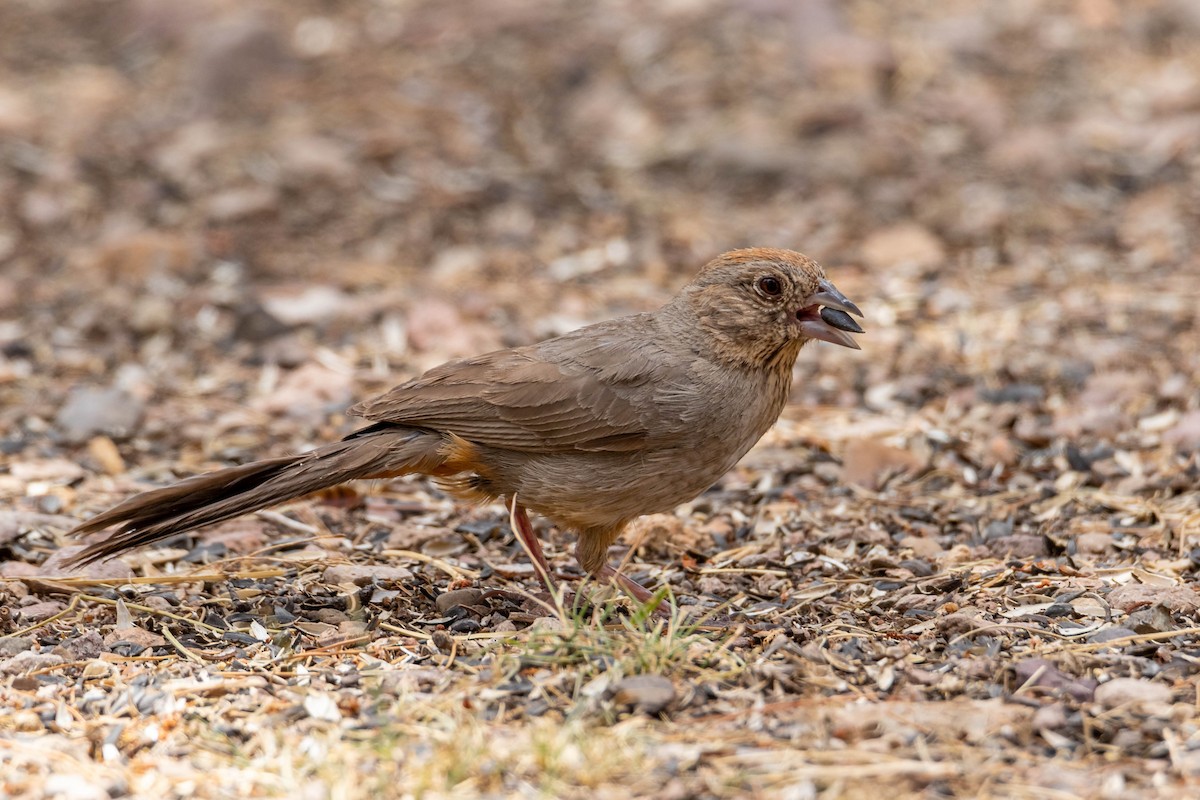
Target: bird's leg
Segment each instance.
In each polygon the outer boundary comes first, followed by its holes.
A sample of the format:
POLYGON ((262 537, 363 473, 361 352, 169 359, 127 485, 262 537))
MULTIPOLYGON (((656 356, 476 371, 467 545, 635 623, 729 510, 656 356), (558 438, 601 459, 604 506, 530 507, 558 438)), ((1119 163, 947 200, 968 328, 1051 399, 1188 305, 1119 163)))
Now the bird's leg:
POLYGON ((551 576, 550 568, 543 552, 540 542, 534 530, 525 508, 518 503, 515 494, 510 503, 510 525, 523 544, 533 563, 542 581, 553 595, 555 586, 551 576))
MULTIPOLYGON (((610 565, 605 563, 595 575, 596 579, 613 581, 624 591, 641 604, 646 605, 653 601, 656 595, 648 589, 610 565)), ((673 605, 668 601, 664 599, 655 606, 652 614, 667 620, 671 620, 671 613, 674 609, 673 605)))
MULTIPOLYGON (((641 584, 625 575, 608 563, 607 558, 608 548, 620 533, 620 527, 609 529, 582 530, 576 545, 576 556, 581 567, 599 582, 613 582, 622 590, 641 604, 652 603, 656 595, 641 584)), ((660 616, 670 617, 671 604, 667 602, 658 603, 655 613, 660 616)))

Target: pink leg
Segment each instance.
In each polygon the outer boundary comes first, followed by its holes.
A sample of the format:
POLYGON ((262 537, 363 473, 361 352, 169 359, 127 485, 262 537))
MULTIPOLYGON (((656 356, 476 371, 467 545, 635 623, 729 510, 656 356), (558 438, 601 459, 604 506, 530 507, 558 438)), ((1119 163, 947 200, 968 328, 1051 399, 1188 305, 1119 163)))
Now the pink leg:
POLYGON ((550 568, 544 554, 539 540, 535 532, 524 507, 518 504, 514 496, 510 506, 510 522, 514 531, 524 544, 534 563, 535 570, 549 590, 553 591, 555 586, 551 576, 550 568))
MULTIPOLYGON (((602 580, 606 579, 615 581, 619 587, 640 603, 646 604, 654 600, 655 594, 637 582, 623 574, 609 564, 605 564, 597 577, 602 580)), ((657 605, 653 613, 656 616, 670 620, 673 607, 669 601, 664 600, 657 605)))
POLYGON ((624 575, 610 565, 606 564, 602 568, 598 577, 601 581, 607 579, 613 580, 626 592, 641 603, 647 603, 654 597, 654 593, 632 579, 624 575))

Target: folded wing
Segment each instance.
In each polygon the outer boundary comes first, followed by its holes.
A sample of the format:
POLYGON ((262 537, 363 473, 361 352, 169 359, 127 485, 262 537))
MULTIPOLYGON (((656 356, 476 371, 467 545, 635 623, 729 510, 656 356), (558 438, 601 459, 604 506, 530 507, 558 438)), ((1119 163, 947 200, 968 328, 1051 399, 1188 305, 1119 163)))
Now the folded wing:
MULTIPOLYGON (((671 420, 670 409, 654 401, 654 392, 647 393, 644 386, 669 387, 678 375, 664 375, 663 363, 676 363, 662 356, 654 337, 633 336, 613 324, 589 329, 587 336, 568 336, 524 348, 504 350, 441 365, 377 398, 356 405, 349 412, 370 420, 451 432, 471 442, 507 449, 544 452, 572 450, 626 452, 640 450, 679 428, 679 419, 671 420)), ((650 320, 637 317, 624 319, 623 326, 654 324, 650 320)))

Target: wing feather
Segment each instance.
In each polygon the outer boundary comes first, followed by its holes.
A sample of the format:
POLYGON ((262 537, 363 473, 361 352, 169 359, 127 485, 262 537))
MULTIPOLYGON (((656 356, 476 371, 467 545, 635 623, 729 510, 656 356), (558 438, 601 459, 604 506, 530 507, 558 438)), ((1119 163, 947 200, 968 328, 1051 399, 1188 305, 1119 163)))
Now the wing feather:
POLYGON ((653 317, 642 315, 590 328, 586 334, 565 336, 528 347, 497 351, 473 358, 443 364, 385 394, 351 408, 350 413, 369 419, 451 432, 471 442, 508 449, 547 452, 569 450, 602 451, 629 451, 641 449, 679 425, 668 406, 654 401, 658 394, 644 390, 647 384, 671 386, 680 377, 664 365, 678 363, 662 352, 653 317))

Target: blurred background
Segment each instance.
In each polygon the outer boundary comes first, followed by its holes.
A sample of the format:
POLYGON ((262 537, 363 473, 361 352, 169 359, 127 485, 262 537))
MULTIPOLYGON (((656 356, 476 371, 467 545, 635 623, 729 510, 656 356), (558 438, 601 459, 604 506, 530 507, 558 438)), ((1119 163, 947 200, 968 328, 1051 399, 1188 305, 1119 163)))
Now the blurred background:
MULTIPOLYGON (((1191 450, 1200 444, 1197 232, 1200 204, 1200 6, 1188 0, 1058 0, 907 2, 808 0, 545 1, 327 0, 5 0, 0 18, 0 434, 6 455, 45 453, 108 436, 127 458, 164 450, 197 460, 292 448, 346 428, 345 404, 450 357, 533 340, 602 318, 657 306, 714 254, 747 244, 796 248, 816 258, 866 313, 862 354, 811 346, 801 356, 795 400, 809 409, 839 409, 865 434, 889 435, 924 458, 952 439, 963 444, 949 457, 985 475, 1067 441, 1083 461, 1097 442, 1191 450), (278 416, 297 422, 267 438, 262 427, 278 416)), ((107 445, 94 445, 91 466, 118 468, 107 445)))

